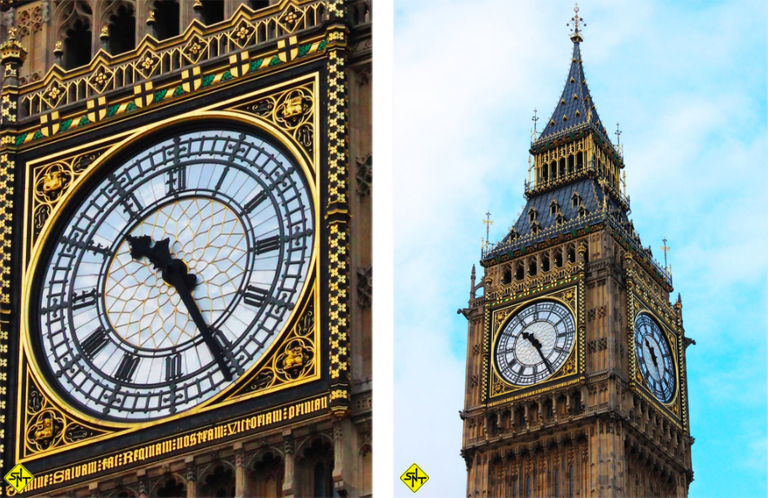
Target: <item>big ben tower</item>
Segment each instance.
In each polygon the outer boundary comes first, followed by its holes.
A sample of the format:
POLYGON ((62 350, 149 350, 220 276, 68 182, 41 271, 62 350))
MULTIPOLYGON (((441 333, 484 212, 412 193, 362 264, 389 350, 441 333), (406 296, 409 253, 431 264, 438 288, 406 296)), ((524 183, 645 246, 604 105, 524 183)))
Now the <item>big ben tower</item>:
POLYGON ((680 295, 671 303, 672 279, 667 269, 656 262, 629 220, 630 202, 621 179, 625 163, 620 147, 611 142, 588 89, 581 56, 582 23, 577 10, 572 22, 573 55, 563 91, 542 133, 531 143, 530 153, 534 161, 525 184, 526 206, 511 230, 497 245, 485 247, 480 264, 485 272, 478 283, 473 269, 469 307, 461 311, 469 321, 462 452, 468 471, 466 496, 551 497, 686 497, 693 478, 685 351, 692 341, 685 336, 680 295))

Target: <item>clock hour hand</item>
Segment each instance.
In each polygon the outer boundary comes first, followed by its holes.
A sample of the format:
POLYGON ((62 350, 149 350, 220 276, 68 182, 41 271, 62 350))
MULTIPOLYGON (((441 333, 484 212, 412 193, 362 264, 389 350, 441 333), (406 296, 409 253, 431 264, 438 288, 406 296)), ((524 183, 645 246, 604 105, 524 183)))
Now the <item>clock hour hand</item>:
POLYGON ((554 373, 552 367, 550 363, 544 356, 542 350, 542 346, 540 342, 536 338, 534 334, 528 333, 524 331, 522 334, 524 338, 528 340, 533 346, 537 351, 548 369, 550 373, 554 373))
POLYGON ((650 351, 651 358, 654 366, 656 369, 657 373, 661 378, 661 373, 658 364, 654 349, 650 344, 646 336, 645 341, 645 342, 650 351))
POLYGON ((131 256, 136 260, 146 257, 153 265, 156 270, 160 270, 164 281, 169 284, 173 285, 170 279, 172 274, 179 273, 183 273, 186 284, 190 289, 194 289, 197 283, 196 276, 188 272, 188 269, 183 260, 177 259, 172 257, 170 251, 170 239, 167 238, 153 243, 152 237, 144 235, 136 237, 129 235, 126 238, 129 243, 131 256))
POLYGON ((196 275, 189 273, 186 265, 183 260, 173 258, 170 253, 170 242, 167 238, 152 244, 152 239, 148 236, 132 237, 134 236, 126 236, 130 246, 131 257, 138 260, 145 256, 154 265, 155 269, 160 270, 164 281, 175 288, 219 367, 226 381, 232 381, 231 371, 224 358, 224 353, 220 345, 214 337, 206 323, 191 293, 196 285, 196 275))

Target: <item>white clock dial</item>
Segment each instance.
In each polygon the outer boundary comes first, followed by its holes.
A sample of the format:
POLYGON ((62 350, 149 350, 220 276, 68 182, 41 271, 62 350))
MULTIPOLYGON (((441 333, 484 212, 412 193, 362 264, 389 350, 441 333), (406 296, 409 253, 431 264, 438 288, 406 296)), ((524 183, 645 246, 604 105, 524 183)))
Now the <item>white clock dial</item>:
POLYGON ((57 224, 38 282, 39 316, 37 342, 41 363, 48 367, 55 388, 85 411, 108 419, 135 420, 163 417, 194 407, 222 391, 255 364, 284 329, 307 281, 315 234, 311 194, 300 166, 269 142, 244 132, 213 130, 180 134, 142 151, 115 167, 110 168, 79 197, 79 204, 57 224))
POLYGON ((495 354, 496 367, 501 376, 509 383, 518 386, 528 386, 544 381, 556 373, 566 361, 574 345, 575 339, 575 321, 570 311, 562 304, 552 301, 540 301, 526 306, 512 316, 502 330, 496 343, 495 354))

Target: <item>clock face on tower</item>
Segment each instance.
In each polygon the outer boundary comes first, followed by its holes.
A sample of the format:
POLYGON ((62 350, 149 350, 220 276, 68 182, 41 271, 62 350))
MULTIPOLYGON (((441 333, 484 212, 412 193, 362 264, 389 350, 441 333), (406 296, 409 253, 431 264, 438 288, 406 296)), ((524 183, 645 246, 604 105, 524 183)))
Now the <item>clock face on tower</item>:
POLYGON ((675 373, 672 355, 669 345, 659 325, 647 314, 642 313, 635 319, 635 348, 638 365, 647 385, 656 398, 666 404, 672 400, 676 388, 675 373))
POLYGON ((514 314, 501 331, 495 349, 496 366, 501 376, 509 383, 518 386, 529 386, 543 381, 554 375, 565 362, 574 346, 575 330, 575 323, 573 315, 564 305, 553 301, 540 301, 526 306, 514 314))
POLYGON ((306 283, 314 245, 313 197, 300 166, 267 141, 248 133, 220 130, 180 133, 134 155, 85 189, 78 206, 58 220, 59 233, 49 239, 36 291, 40 309, 39 322, 33 325, 38 363, 49 371, 49 382, 80 410, 103 419, 124 421, 156 419, 190 409, 221 392, 257 362, 284 329, 306 283))

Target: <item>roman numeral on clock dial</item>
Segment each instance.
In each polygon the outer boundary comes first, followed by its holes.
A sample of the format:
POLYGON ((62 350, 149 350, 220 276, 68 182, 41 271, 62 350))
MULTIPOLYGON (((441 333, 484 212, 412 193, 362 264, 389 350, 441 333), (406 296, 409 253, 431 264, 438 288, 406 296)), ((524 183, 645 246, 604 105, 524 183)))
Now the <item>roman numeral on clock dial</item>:
POLYGON ((254 286, 250 284, 243 293, 245 303, 255 307, 262 307, 268 295, 268 291, 254 286))
POLYGON ((97 297, 96 289, 93 289, 89 291, 84 291, 80 294, 74 294, 72 301, 72 308, 75 310, 86 307, 95 305, 97 297))
POLYGON ((270 252, 275 251, 280 248, 281 243, 281 239, 279 235, 275 235, 264 239, 257 240, 254 249, 255 254, 259 255, 270 252))
POLYGON ((106 346, 108 340, 106 332, 104 328, 100 326, 87 337, 81 344, 83 351, 88 358, 91 359, 106 346))
POLYGON ((254 210, 260 205, 268 199, 268 194, 263 190, 244 205, 243 209, 245 213, 250 213, 254 210))
POLYGON ((137 357, 127 353, 125 353, 115 373, 115 378, 122 382, 130 382, 133 378, 138 366, 140 359, 137 357))

